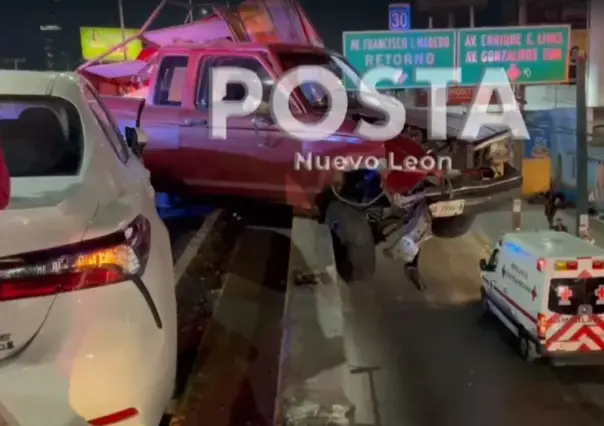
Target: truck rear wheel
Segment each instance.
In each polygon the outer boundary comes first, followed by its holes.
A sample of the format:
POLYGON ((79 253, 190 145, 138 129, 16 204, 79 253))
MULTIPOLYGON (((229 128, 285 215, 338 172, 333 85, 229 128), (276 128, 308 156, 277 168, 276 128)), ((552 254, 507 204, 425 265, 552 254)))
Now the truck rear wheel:
POLYGON ((331 231, 334 245, 334 254, 338 272, 344 281, 349 282, 358 281, 369 278, 375 273, 376 263, 376 255, 373 234, 364 212, 338 200, 332 200, 327 208, 325 215, 325 222, 331 231))

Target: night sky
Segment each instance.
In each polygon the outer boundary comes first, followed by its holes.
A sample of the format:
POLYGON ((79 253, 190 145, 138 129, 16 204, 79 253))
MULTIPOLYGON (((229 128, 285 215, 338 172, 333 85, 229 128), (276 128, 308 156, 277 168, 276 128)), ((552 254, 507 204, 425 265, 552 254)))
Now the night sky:
MULTIPOLYGON (((0 18, 0 32, 4 41, 0 46, 0 67, 11 67, 11 58, 25 58, 27 62, 20 64, 20 68, 41 69, 47 67, 45 49, 51 49, 55 56, 53 68, 58 69, 72 68, 78 64, 80 59, 79 26, 119 27, 118 0, 20 0, 11 3, 10 7, 0 18), (62 29, 51 34, 40 31, 40 25, 59 25, 62 29)), ((388 0, 366 0, 346 1, 324 0, 299 0, 327 45, 333 49, 340 51, 342 32, 348 30, 386 30, 388 23, 387 16, 388 0)), ((159 2, 158 0, 123 0, 126 27, 139 28, 159 2)), ((476 23, 480 26, 502 26, 502 1, 490 0, 490 5, 477 12, 476 23)), ((186 14, 184 10, 175 6, 169 6, 157 22, 157 26, 182 24, 186 14)), ((416 28, 426 28, 428 24, 428 17, 426 13, 412 12, 412 25, 416 28)), ((433 14, 434 28, 442 28, 447 26, 447 11, 443 10, 433 14)), ((469 22, 467 11, 462 9, 456 15, 455 22, 458 27, 468 26, 469 22)), ((507 8, 514 9, 515 0, 507 0, 507 8)), ((213 3, 224 3, 219 0, 213 3)))

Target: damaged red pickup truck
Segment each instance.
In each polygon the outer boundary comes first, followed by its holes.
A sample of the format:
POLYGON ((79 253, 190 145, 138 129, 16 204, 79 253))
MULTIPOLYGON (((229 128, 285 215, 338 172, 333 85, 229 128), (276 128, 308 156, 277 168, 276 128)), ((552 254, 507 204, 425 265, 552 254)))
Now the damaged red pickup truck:
MULTIPOLYGON (((342 56, 321 48, 305 45, 238 43, 225 40, 199 45, 185 44, 161 47, 150 69, 147 99, 104 97, 104 102, 122 129, 141 127, 148 139, 144 152, 144 160, 157 190, 181 196, 207 197, 214 195, 252 198, 286 204, 313 212, 332 229, 336 246, 338 267, 345 280, 357 280, 371 275, 375 268, 375 244, 382 242, 388 252, 411 262, 408 246, 410 240, 417 248, 428 236, 451 237, 465 232, 477 211, 509 198, 521 186, 521 175, 500 155, 511 152, 510 132, 505 129, 484 129, 479 139, 472 141, 457 140, 458 128, 450 123, 450 138, 445 142, 432 142, 426 138, 426 111, 408 109, 405 129, 400 136, 383 142, 361 140, 354 132, 359 120, 376 121, 381 119, 380 114, 361 103, 356 91, 348 91, 348 115, 335 135, 319 142, 302 142, 282 131, 270 114, 257 112, 247 117, 228 118, 226 140, 210 138, 209 101, 210 69, 223 66, 247 68, 257 74, 263 82, 265 102, 269 102, 271 90, 282 75, 290 69, 303 65, 324 66, 341 77, 359 79, 358 75, 342 56), (345 171, 295 169, 296 154, 320 156, 357 156, 400 159, 411 156, 420 158, 438 150, 454 155, 453 169, 444 171, 352 169, 345 171)), ((325 99, 316 99, 313 90, 298 89, 291 96, 291 109, 299 119, 316 119, 324 114, 327 106, 325 99)))

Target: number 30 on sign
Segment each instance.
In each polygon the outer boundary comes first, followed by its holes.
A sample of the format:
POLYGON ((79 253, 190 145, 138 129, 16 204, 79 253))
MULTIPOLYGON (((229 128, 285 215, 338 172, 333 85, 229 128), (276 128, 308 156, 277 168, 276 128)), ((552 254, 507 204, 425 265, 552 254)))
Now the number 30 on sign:
POLYGON ((409 30, 411 27, 411 21, 410 17, 411 13, 410 4, 406 3, 390 4, 389 7, 389 29, 392 31, 400 31, 409 30))

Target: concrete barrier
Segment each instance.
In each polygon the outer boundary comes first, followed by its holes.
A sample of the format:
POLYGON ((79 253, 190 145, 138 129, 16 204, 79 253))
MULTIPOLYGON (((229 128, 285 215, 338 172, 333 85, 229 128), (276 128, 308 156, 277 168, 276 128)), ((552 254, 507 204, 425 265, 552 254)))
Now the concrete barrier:
POLYGON ((348 371, 344 341, 344 317, 341 294, 336 271, 331 236, 328 228, 311 219, 294 218, 291 233, 291 247, 288 276, 286 304, 283 322, 283 335, 281 351, 280 370, 275 416, 275 424, 281 426, 319 426, 354 425, 355 408, 347 396, 345 386, 348 371))

